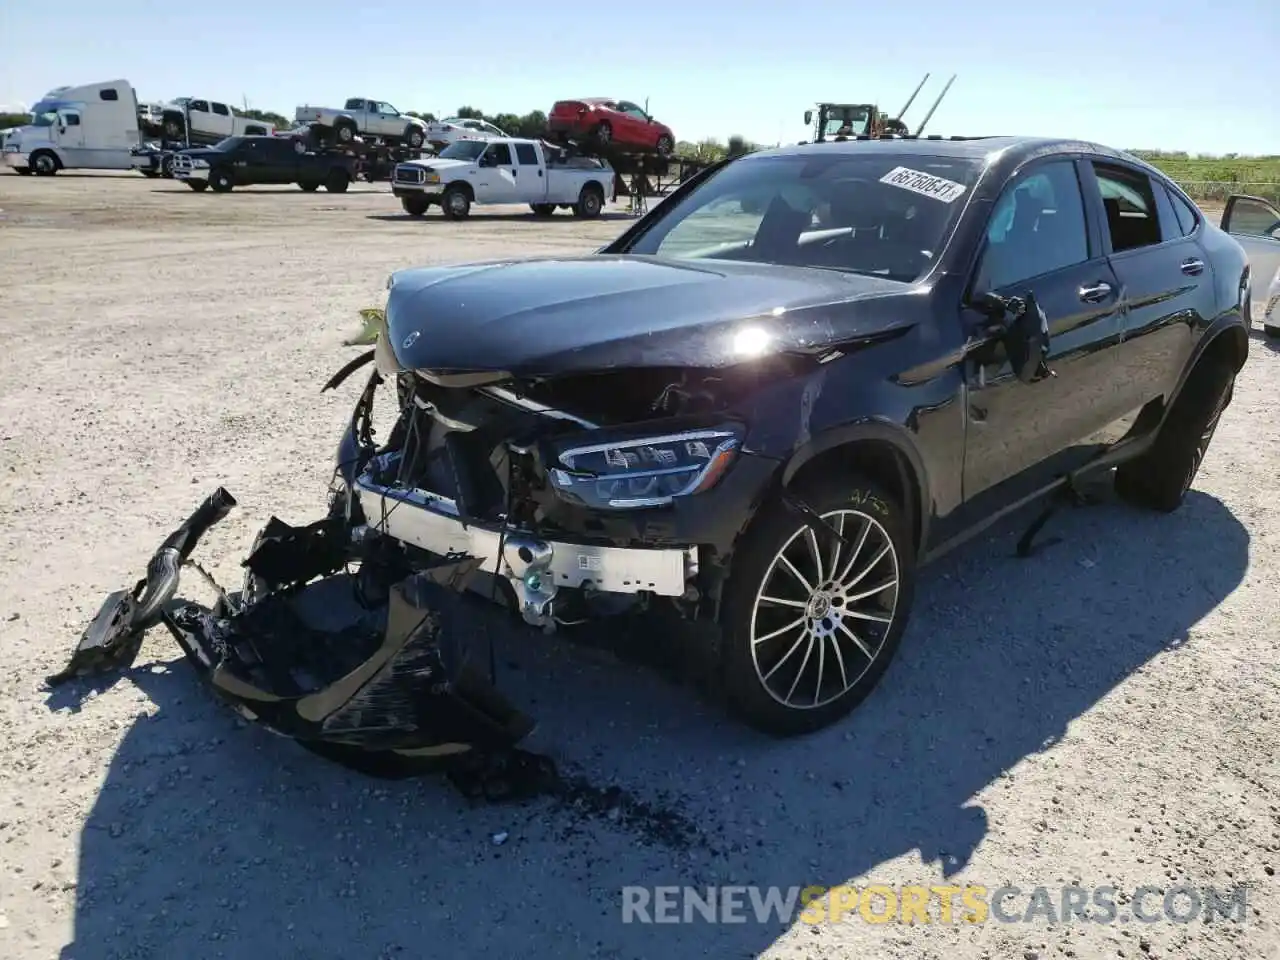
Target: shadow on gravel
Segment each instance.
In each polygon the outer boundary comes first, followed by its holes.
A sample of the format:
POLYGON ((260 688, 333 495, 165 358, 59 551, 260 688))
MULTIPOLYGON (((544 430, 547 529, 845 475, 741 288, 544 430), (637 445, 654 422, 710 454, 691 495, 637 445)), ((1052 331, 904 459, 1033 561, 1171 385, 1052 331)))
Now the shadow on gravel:
MULTIPOLYGON (((1017 523, 940 561, 922 575, 912 627, 880 688, 848 720, 809 738, 783 742, 756 736, 654 671, 522 631, 508 630, 499 643, 500 685, 543 722, 533 743, 601 788, 620 787, 649 804, 612 803, 600 789, 512 806, 471 806, 436 778, 394 782, 365 780, 237 720, 201 690, 183 662, 134 670, 131 678, 159 710, 137 719, 122 742, 81 838, 74 940, 63 959, 98 960, 123 956, 344 958, 489 956, 495 958, 756 956, 786 930, 783 923, 643 925, 621 923, 621 886, 674 884, 835 885, 908 853, 919 855, 921 881, 950 876, 965 865, 992 826, 976 796, 1025 758, 1055 745, 1073 722, 1155 656, 1185 644, 1196 624, 1240 584, 1248 562, 1249 534, 1220 501, 1194 491, 1179 512, 1166 516, 1138 513, 1112 503, 1065 513, 1050 524, 1063 539, 1027 561, 1012 557, 1017 523), (673 823, 697 823, 697 834, 664 828, 673 823)), ((653 660, 668 660, 677 634, 664 630, 644 638, 636 622, 626 634, 643 637, 653 660)))
MULTIPOLYGON (((471 213, 465 220, 477 222, 525 222, 533 224, 548 224, 560 222, 584 224, 592 222, 634 220, 634 217, 626 213, 604 212, 591 220, 584 220, 574 216, 568 212, 562 211, 550 217, 539 217, 530 212, 515 214, 483 214, 471 213)), ((370 220, 385 222, 415 222, 449 224, 451 229, 456 222, 449 220, 437 211, 432 211, 422 217, 416 217, 405 214, 371 214, 366 217, 370 220)))

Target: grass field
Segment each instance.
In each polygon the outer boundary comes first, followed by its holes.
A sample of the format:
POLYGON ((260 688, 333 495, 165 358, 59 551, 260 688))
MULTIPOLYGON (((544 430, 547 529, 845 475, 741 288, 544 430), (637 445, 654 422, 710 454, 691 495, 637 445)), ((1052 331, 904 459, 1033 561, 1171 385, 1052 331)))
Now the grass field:
POLYGON ((1181 153, 1166 153, 1158 151, 1133 151, 1179 183, 1193 199, 1220 202, 1232 193, 1245 193, 1280 202, 1280 156, 1244 157, 1196 157, 1181 153))

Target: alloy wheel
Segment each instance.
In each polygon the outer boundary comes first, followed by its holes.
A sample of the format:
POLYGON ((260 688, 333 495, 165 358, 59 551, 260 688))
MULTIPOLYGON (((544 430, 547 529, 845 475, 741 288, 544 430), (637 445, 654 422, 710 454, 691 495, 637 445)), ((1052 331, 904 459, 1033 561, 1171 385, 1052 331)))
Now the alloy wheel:
POLYGON ((751 653, 758 680, 773 699, 791 709, 814 709, 827 705, 853 688, 877 659, 890 632, 897 611, 900 576, 898 555, 886 528, 874 517, 857 509, 842 508, 825 513, 821 519, 840 535, 840 539, 819 535, 807 524, 795 532, 774 555, 756 594, 750 620, 751 653))

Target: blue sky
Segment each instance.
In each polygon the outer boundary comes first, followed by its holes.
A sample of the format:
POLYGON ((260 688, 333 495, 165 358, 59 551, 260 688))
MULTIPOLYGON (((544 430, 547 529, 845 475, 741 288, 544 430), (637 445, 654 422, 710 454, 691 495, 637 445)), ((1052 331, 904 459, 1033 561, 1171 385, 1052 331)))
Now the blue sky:
POLYGON ((291 114, 299 102, 337 104, 356 94, 386 100, 402 109, 450 113, 465 103, 488 112, 546 110, 555 99, 593 94, 643 101, 683 139, 739 134, 767 143, 805 138, 802 114, 815 100, 870 101, 896 112, 926 71, 933 76, 906 119, 917 122, 950 74, 960 75, 928 128, 940 134, 1016 133, 1078 136, 1125 148, 1280 154, 1280 0, 1101 0, 947 3, 942 0, 862 4, 823 0, 706 0, 700 5, 645 1, 633 8, 639 27, 628 29, 624 4, 419 3, 383 0, 223 0, 213 3, 0 0, 0 104, 31 103, 53 86, 126 77, 145 101, 197 95, 291 114))

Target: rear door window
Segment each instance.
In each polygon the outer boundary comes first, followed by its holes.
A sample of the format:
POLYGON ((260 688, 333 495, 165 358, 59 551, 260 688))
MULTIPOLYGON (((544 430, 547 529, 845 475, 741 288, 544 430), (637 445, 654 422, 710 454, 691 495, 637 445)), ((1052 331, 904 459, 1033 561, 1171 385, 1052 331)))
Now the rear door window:
POLYGON ((1142 173, 1115 166, 1093 163, 1094 168, 1106 216, 1106 227, 1110 237, 1112 252, 1117 253, 1160 243, 1163 239, 1152 185, 1149 177, 1142 173))
POLYGON ((538 160, 536 150, 532 144, 520 143, 515 145, 516 154, 520 165, 538 165, 538 160))
POLYGON ((1177 193, 1168 189, 1166 190, 1183 235, 1187 236, 1194 232, 1200 218, 1198 212, 1177 193))

